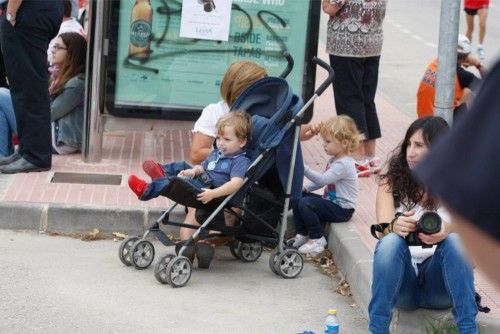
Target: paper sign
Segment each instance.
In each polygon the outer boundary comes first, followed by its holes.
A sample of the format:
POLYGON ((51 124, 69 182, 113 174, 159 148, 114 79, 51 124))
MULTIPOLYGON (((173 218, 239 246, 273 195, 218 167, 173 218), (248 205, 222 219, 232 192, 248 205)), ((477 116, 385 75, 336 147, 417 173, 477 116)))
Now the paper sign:
POLYGON ((182 0, 182 8, 180 32, 180 37, 221 41, 228 41, 230 26, 232 0, 182 0))

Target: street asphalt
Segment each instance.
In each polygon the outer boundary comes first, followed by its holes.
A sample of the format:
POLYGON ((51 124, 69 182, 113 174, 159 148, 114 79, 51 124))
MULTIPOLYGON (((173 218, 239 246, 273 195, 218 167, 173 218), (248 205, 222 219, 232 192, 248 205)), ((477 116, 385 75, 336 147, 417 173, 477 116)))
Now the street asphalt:
MULTIPOLYGON (((187 285, 181 288, 173 288, 155 281, 152 267, 141 271, 123 265, 118 258, 119 243, 111 240, 87 241, 65 237, 44 235, 37 232, 0 230, 0 333, 227 333, 297 333, 307 330, 320 333, 329 308, 338 308, 342 333, 366 333, 367 322, 352 298, 333 292, 339 280, 321 273, 312 263, 306 263, 303 272, 295 279, 283 279, 272 273, 268 265, 269 252, 265 252, 255 263, 244 263, 234 259, 225 246, 217 248, 216 257, 209 270, 195 268, 187 285)), ((160 254, 166 252, 168 248, 155 243, 155 247, 160 254)))

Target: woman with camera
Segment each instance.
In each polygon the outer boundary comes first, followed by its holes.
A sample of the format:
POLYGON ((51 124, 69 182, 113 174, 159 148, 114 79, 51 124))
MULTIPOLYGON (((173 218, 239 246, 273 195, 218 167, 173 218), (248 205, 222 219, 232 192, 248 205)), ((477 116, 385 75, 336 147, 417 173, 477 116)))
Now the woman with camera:
MULTIPOLYGON (((436 200, 428 196, 424 188, 413 180, 412 171, 423 159, 436 139, 448 129, 447 123, 441 117, 427 117, 414 121, 407 130, 404 140, 394 151, 388 162, 388 169, 380 178, 376 201, 376 214, 381 238, 376 247, 374 255, 372 290, 372 297, 369 307, 369 330, 373 333, 388 333, 394 307, 407 310, 420 308, 441 309, 451 308, 460 333, 477 333, 476 322, 477 309, 472 268, 465 257, 457 235, 452 231, 448 216, 436 200), (419 220, 426 211, 438 213, 443 222, 439 231, 431 234, 419 225, 419 220)), ((435 216, 427 214, 423 218, 426 224, 435 225, 440 222, 435 216)))

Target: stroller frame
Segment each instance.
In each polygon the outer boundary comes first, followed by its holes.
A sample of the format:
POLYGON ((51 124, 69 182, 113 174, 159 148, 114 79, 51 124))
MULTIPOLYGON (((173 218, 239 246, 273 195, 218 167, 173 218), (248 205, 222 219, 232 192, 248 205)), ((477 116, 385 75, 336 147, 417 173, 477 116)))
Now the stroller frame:
MULTIPOLYGON (((272 232, 272 237, 249 234, 232 235, 235 239, 230 245, 231 253, 236 257, 246 262, 256 261, 262 253, 262 242, 267 242, 277 246, 271 253, 269 259, 269 265, 272 272, 284 278, 295 278, 302 272, 304 260, 302 256, 297 250, 287 247, 284 239, 287 225, 287 214, 290 208, 291 193, 299 141, 300 127, 303 114, 334 80, 334 70, 325 62, 314 56, 312 61, 323 68, 328 72, 328 77, 316 90, 313 95, 285 125, 283 129, 284 134, 294 126, 292 150, 285 190, 283 207, 281 211, 279 232, 251 211, 238 203, 231 202, 231 206, 239 208, 244 213, 249 215, 272 232)), ((130 236, 121 243, 119 250, 119 258, 127 266, 133 265, 137 269, 144 269, 150 266, 154 258, 155 250, 151 242, 146 239, 152 232, 163 245, 170 246, 175 245, 160 228, 160 224, 196 229, 193 235, 181 245, 177 255, 167 254, 161 257, 155 266, 155 277, 160 283, 169 284, 174 287, 182 287, 189 281, 192 271, 192 263, 185 255, 188 246, 192 246, 215 219, 224 209, 228 210, 242 221, 247 218, 226 207, 243 187, 247 187, 247 194, 253 184, 248 184, 252 177, 246 176, 240 189, 225 197, 216 208, 200 226, 169 221, 170 214, 179 203, 175 203, 147 228, 142 237, 130 236)), ((247 170, 247 174, 260 163, 273 148, 266 148, 255 159, 247 170)), ((224 227, 222 232, 231 232, 232 227, 224 227)), ((174 178, 173 183, 179 178, 174 178)))

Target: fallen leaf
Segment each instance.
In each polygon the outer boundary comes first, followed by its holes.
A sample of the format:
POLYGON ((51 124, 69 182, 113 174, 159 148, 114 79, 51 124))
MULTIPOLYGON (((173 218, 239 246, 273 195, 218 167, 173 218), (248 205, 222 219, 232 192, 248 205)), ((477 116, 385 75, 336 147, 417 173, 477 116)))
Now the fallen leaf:
POLYGON ((119 232, 112 232, 112 234, 116 239, 121 240, 125 239, 127 236, 126 234, 119 232))
POLYGON ((99 237, 100 232, 96 227, 89 232, 85 233, 82 237, 82 240, 88 241, 92 240, 96 240, 100 238, 99 237))

